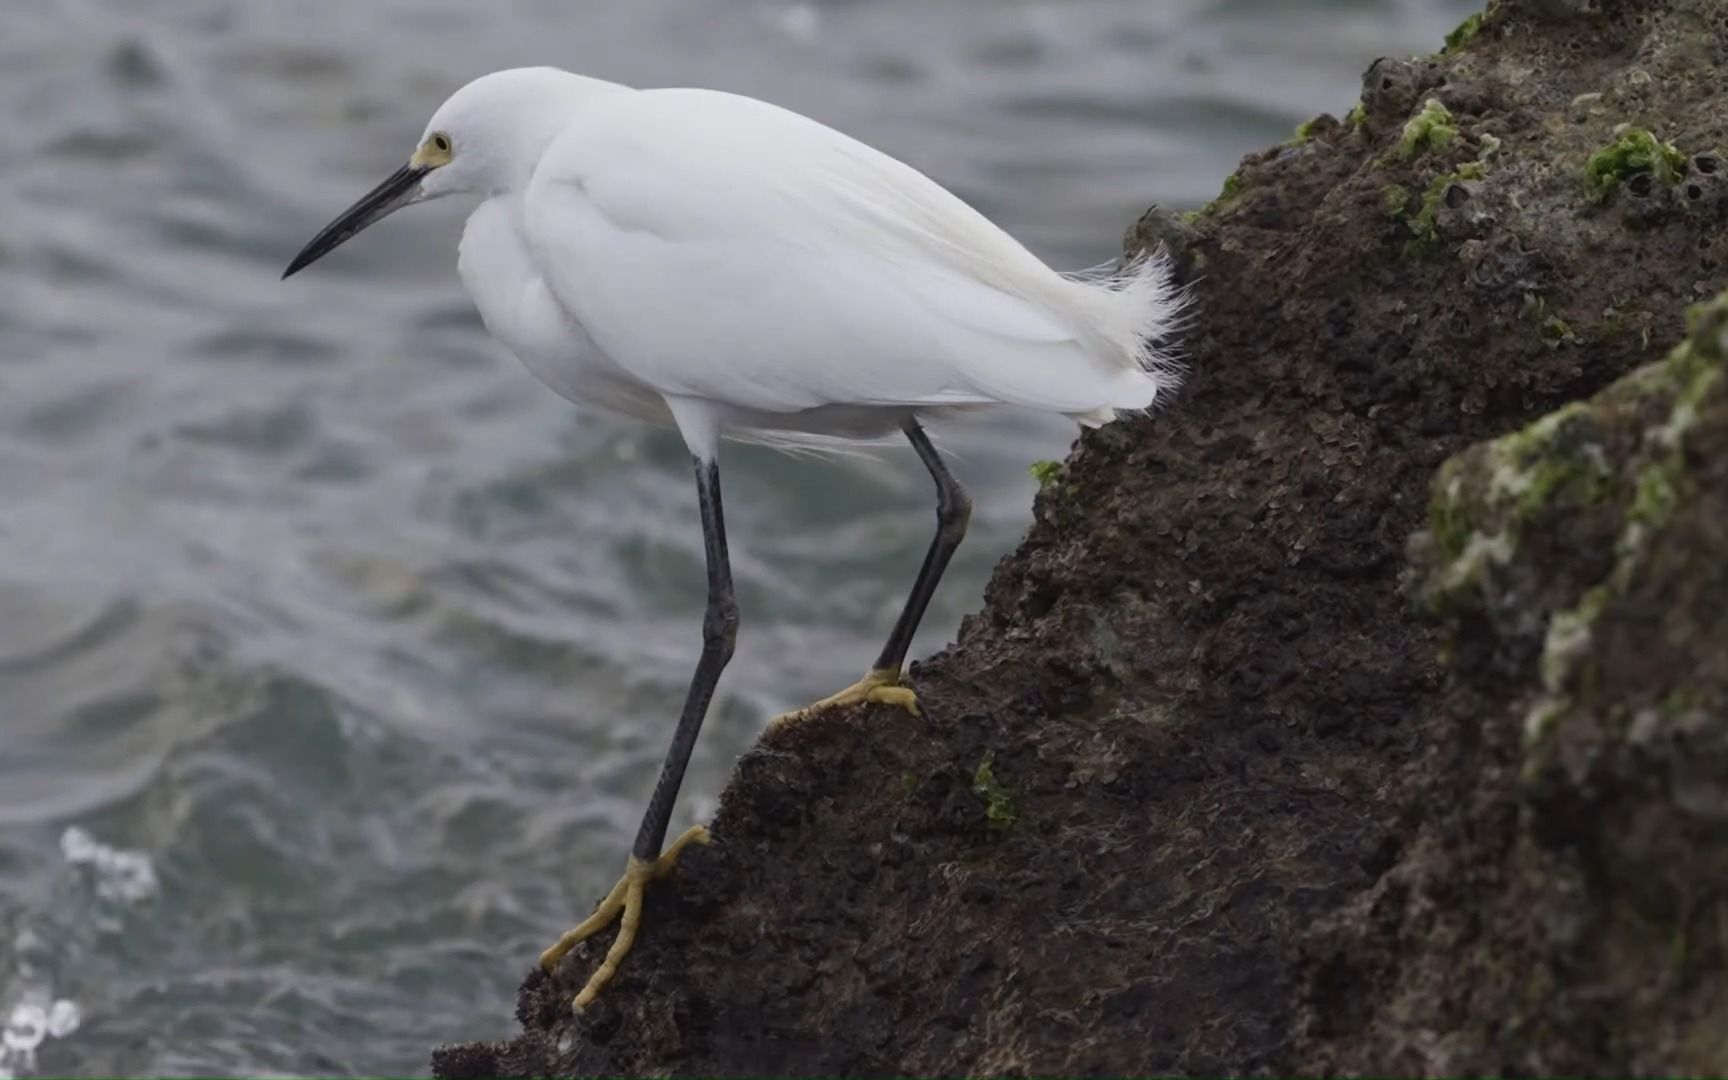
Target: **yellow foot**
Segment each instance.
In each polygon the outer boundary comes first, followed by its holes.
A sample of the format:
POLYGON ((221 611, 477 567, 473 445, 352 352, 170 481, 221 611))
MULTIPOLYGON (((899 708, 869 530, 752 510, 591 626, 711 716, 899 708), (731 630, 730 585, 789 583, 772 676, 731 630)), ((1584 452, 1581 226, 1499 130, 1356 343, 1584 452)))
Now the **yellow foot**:
POLYGON ((574 1011, 579 1013, 597 997, 632 948, 640 922, 645 886, 669 874, 682 849, 692 843, 707 844, 711 836, 704 826, 694 826, 684 833, 652 863, 632 857, 623 876, 591 916, 565 934, 540 956, 540 966, 549 973, 574 946, 602 930, 623 913, 619 933, 604 960, 572 1002, 574 1011))
POLYGON ((867 702, 877 702, 903 708, 915 716, 922 715, 916 694, 908 687, 901 685, 901 672, 873 669, 854 685, 803 708, 774 717, 769 724, 771 729, 796 721, 807 719, 829 708, 867 702))

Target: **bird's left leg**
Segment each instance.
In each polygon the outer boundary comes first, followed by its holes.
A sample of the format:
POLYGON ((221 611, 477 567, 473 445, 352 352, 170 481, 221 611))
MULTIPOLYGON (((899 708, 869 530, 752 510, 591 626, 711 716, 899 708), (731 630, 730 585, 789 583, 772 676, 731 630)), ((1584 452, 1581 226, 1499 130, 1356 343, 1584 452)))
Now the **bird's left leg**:
POLYGON ((916 716, 921 712, 914 692, 903 684, 902 668, 908 649, 948 563, 964 538, 971 512, 971 500, 961 484, 951 475, 916 418, 908 418, 901 427, 934 481, 937 492, 937 530, 909 596, 883 650, 872 669, 856 684, 799 710, 777 716, 770 722, 772 727, 803 719, 830 707, 865 702, 879 702, 905 708, 916 716))
POLYGON ((638 834, 625 873, 594 913, 543 953, 539 963, 548 972, 575 946, 620 919, 620 930, 606 957, 573 1001, 574 1010, 581 1011, 601 992, 633 945, 640 921, 646 885, 668 874, 682 850, 691 843, 708 843, 708 831, 700 825, 689 829, 662 852, 662 846, 683 776, 718 680, 733 653, 739 617, 732 586, 721 505, 717 462, 696 458, 696 470, 707 561, 708 597, 703 626, 703 648, 671 745, 638 834))

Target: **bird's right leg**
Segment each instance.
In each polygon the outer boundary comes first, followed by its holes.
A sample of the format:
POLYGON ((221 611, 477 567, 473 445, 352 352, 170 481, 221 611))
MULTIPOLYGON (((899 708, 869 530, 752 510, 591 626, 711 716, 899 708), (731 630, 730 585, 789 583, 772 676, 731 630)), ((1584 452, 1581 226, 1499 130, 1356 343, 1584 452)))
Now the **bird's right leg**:
POLYGON ((697 456, 695 464, 707 562, 708 596, 703 625, 703 649, 668 753, 635 842, 626 872, 594 913, 543 953, 539 963, 549 972, 575 946, 620 919, 620 932, 605 958, 574 999, 573 1006, 579 1013, 600 993, 632 946, 638 929, 646 886, 669 873, 682 849, 692 843, 708 843, 708 830, 700 825, 690 829, 661 851, 681 782, 720 675, 733 653, 739 617, 732 586, 721 504, 717 462, 697 456))
POLYGON ((909 596, 883 650, 872 669, 856 684, 804 708, 772 718, 771 728, 806 718, 828 708, 863 702, 878 702, 898 706, 919 716, 920 710, 915 693, 903 683, 902 667, 908 649, 945 570, 966 533, 972 506, 969 495, 946 467, 917 420, 909 417, 901 427, 931 476, 937 489, 937 530, 909 596))

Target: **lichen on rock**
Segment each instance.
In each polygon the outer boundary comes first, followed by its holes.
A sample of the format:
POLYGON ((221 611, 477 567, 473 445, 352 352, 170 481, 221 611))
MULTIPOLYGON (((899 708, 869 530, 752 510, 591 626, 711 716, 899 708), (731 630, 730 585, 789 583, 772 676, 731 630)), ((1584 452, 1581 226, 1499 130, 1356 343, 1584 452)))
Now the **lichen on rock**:
POLYGON ((1635 582, 1656 534, 1667 526, 1688 492, 1687 447, 1700 407, 1708 408, 1722 387, 1724 326, 1728 326, 1728 293, 1690 312, 1691 333, 1669 356, 1627 375, 1589 401, 1572 403, 1515 433, 1478 446, 1444 465, 1434 481, 1429 528, 1411 544, 1429 606, 1480 636, 1486 628, 1509 644, 1512 654, 1526 651, 1520 642, 1546 614, 1539 663, 1541 698, 1532 706, 1527 731, 1546 739, 1573 707, 1581 665, 1589 662, 1594 625, 1635 582), (1551 571, 1563 554, 1555 547, 1575 532, 1571 517, 1582 512, 1618 521, 1611 559, 1599 560, 1596 579, 1574 573, 1556 581, 1551 571), (1522 548, 1519 540, 1537 524, 1542 528, 1535 544, 1522 548))
POLYGON ((1453 634, 1469 634, 1469 647, 1451 649, 1444 696, 1453 715, 1472 715, 1461 773, 1497 770, 1508 779, 1475 784, 1470 802, 1423 831, 1431 838, 1501 822, 1501 845, 1493 858, 1430 847, 1390 877, 1407 912, 1427 904, 1460 874, 1493 884, 1439 923, 1495 927, 1462 952, 1429 914, 1421 943, 1400 950, 1391 994, 1369 1024, 1389 1034, 1412 1003, 1429 1010, 1448 1001, 1437 985, 1462 965, 1487 974, 1472 991, 1492 1004, 1458 1026, 1460 1060, 1520 1062, 1537 1071, 1720 1074, 1728 1065, 1719 1012, 1728 993, 1723 919, 1728 909, 1728 582, 1728 378, 1728 292, 1690 310, 1688 337, 1668 355, 1513 435, 1475 447, 1446 463, 1435 480, 1434 497, 1483 530, 1512 519, 1501 471, 1517 461, 1571 460, 1593 447, 1591 496, 1544 502, 1540 523, 1467 580, 1457 570, 1458 525, 1433 523, 1411 545, 1417 575, 1453 634), (1590 1051, 1591 1031, 1612 1033, 1612 1053, 1590 1051))

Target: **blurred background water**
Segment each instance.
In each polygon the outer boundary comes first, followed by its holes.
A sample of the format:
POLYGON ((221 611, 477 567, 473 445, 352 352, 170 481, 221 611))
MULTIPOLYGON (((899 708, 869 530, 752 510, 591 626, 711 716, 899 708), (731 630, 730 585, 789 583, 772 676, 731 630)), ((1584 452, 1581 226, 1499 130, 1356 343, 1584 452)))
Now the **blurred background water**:
MULTIPOLYGON (((684 452, 676 436, 570 409, 488 340, 458 286, 453 256, 462 208, 445 202, 404 213, 285 286, 276 275, 310 233, 403 160, 435 105, 476 73, 544 62, 638 84, 700 84, 750 93, 801 110, 921 166, 1064 269, 1110 260, 1124 228, 1147 204, 1200 205, 1246 152, 1283 139, 1309 114, 1349 110, 1363 69, 1378 55, 1432 50, 1477 0, 648 0, 474 3, 469 0, 67 0, 6 5, 0 24, 0 590, 0 1075, 416 1073, 433 1042, 507 1033, 516 985, 541 947, 589 908, 620 870, 700 641, 701 549, 684 452)), ((697 751, 675 828, 710 815, 729 770, 770 714, 846 685, 875 656, 929 537, 932 493, 909 451, 869 460, 796 460, 738 447, 728 451, 728 516, 745 620, 739 650, 697 751)), ((943 433, 978 501, 972 533, 935 604, 915 654, 940 648, 1030 518, 1030 462, 1063 456, 1073 433, 1060 423, 1012 419, 943 433)))

